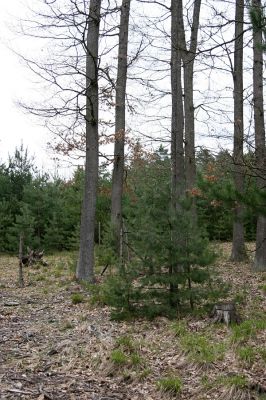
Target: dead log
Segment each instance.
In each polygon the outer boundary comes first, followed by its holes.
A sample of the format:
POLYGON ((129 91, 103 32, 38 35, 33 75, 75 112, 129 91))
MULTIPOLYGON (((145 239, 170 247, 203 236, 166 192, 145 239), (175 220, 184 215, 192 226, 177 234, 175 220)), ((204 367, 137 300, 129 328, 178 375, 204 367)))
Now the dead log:
POLYGON ((236 308, 234 303, 218 303, 220 304, 215 304, 210 315, 211 318, 213 318, 213 322, 216 323, 224 323, 228 326, 231 323, 235 323, 239 324, 241 320, 240 319, 239 315, 237 313, 236 308))

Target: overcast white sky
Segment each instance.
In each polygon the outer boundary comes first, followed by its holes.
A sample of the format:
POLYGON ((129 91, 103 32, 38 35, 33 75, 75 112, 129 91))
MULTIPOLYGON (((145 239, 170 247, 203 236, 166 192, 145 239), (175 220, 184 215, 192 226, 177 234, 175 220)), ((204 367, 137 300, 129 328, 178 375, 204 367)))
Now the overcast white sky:
MULTIPOLYGON (((1 3, 0 24, 0 52, 1 56, 0 71, 0 100, 1 120, 0 143, 0 162, 6 161, 9 154, 13 154, 16 146, 19 147, 22 141, 24 145, 28 148, 30 154, 35 156, 37 166, 53 174, 56 163, 52 160, 53 155, 48 153, 46 149, 46 144, 49 139, 49 131, 42 127, 40 121, 25 113, 15 104, 18 99, 27 99, 30 92, 35 85, 30 80, 29 75, 18 58, 8 47, 16 48, 18 41, 15 34, 11 33, 8 28, 15 20, 23 15, 25 8, 20 0, 14 0, 10 1, 4 1, 1 3)), ((23 47, 23 39, 20 39, 20 46, 23 47)))
MULTIPOLYGON (((49 154, 46 148, 46 144, 51 138, 49 131, 40 125, 43 122, 23 112, 16 104, 16 100, 21 99, 25 102, 31 98, 37 98, 38 85, 30 79, 34 79, 23 66, 19 58, 7 46, 22 51, 28 50, 34 54, 34 49, 28 39, 18 36, 9 29, 10 25, 16 26, 18 20, 24 17, 27 10, 25 3, 34 6, 39 0, 6 0, 1 3, 0 24, 0 50, 1 54, 0 73, 0 98, 1 120, 0 143, 0 161, 6 161, 9 154, 13 154, 16 146, 19 147, 22 141, 29 150, 30 154, 35 156, 37 166, 51 173, 55 173, 56 163, 53 159, 53 154, 49 154)), ((212 113, 210 119, 206 113, 199 117, 198 132, 203 135, 199 144, 206 146, 218 151, 220 144, 219 139, 210 139, 209 134, 213 131, 221 136, 228 134, 231 141, 232 123, 231 119, 232 105, 232 90, 227 88, 232 86, 232 78, 230 74, 225 74, 217 79, 218 75, 212 70, 212 78, 207 70, 206 77, 201 66, 197 83, 202 94, 195 94, 200 97, 195 100, 195 104, 201 104, 203 100, 200 96, 205 96, 209 93, 213 97, 211 107, 220 107, 216 100, 219 96, 219 87, 228 91, 222 96, 228 96, 229 101, 225 100, 225 112, 212 113)), ((142 118, 131 116, 134 120, 132 124, 134 131, 138 133, 138 128, 146 133, 161 131, 165 131, 163 126, 164 120, 160 117, 168 114, 159 99, 160 106, 156 128, 149 118, 142 118)), ((66 177, 71 177, 72 170, 64 166, 60 170, 60 174, 66 177)), ((131 80, 132 93, 135 97, 140 87, 135 88, 131 80)), ((149 103, 145 103, 143 113, 148 114, 149 103)), ((150 103, 152 115, 157 115, 153 108, 155 103, 150 103)), ((231 144, 223 139, 222 146, 226 147, 231 144)), ((170 91, 170 80, 168 75, 168 85, 170 91)), ((40 96, 43 89, 39 88, 40 96)), ((230 38, 233 33, 229 31, 230 38)), ((135 49, 131 52, 134 56, 135 49)), ((166 122, 169 126, 169 118, 166 122)))

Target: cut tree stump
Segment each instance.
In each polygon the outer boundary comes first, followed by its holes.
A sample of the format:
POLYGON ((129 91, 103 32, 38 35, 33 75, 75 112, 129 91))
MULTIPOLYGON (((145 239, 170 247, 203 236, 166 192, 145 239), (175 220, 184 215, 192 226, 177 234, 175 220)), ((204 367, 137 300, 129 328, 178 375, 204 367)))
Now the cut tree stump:
POLYGON ((234 303, 218 303, 220 304, 215 304, 211 313, 210 317, 213 318, 213 322, 216 323, 224 323, 228 326, 231 323, 235 323, 239 324, 240 322, 240 318, 238 314, 237 313, 236 308, 234 303))

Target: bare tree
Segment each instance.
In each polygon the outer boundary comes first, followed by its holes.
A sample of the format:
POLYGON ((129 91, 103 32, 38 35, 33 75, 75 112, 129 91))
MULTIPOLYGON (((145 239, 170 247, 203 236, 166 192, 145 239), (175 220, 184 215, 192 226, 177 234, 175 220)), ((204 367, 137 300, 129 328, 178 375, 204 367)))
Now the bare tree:
MULTIPOLYGON (((257 178, 257 186, 259 190, 265 190, 265 185, 266 181, 265 176, 266 158, 265 143, 265 131, 264 112, 263 89, 263 55, 262 26, 253 26, 253 84, 254 106, 255 139, 255 149, 257 178)), ((256 249, 254 265, 253 267, 255 271, 266 271, 266 219, 265 215, 259 215, 257 220, 256 243, 256 249)), ((252 3, 253 13, 257 14, 258 17, 263 14, 261 0, 253 0, 252 3)))
POLYGON ((111 210, 111 223, 115 237, 118 250, 119 248, 119 240, 122 221, 122 199, 123 191, 124 169, 124 158, 125 136, 125 115, 126 111, 125 102, 126 92, 127 72, 128 32, 130 9, 130 0, 123 0, 121 7, 120 27, 119 38, 118 61, 116 87, 115 116, 115 135, 114 158, 114 162, 112 178, 111 210))
POLYGON ((76 278, 93 282, 94 278, 94 239, 95 221, 98 173, 98 148, 99 146, 98 133, 98 70, 99 28, 100 22, 101 0, 91 0, 89 10, 87 25, 88 29, 87 33, 86 56, 86 148, 85 185, 82 213, 81 218, 80 241, 79 259, 77 265, 76 278))
MULTIPOLYGON (((243 0, 236 0, 235 11, 235 39, 234 62, 233 76, 234 88, 234 137, 233 160, 233 165, 234 182, 236 190, 243 195, 244 187, 243 144, 244 136, 243 105, 243 36, 244 2, 243 0)), ((233 237, 231 257, 231 261, 244 261, 247 257, 245 247, 243 217, 243 205, 237 202, 234 212, 233 233, 233 237)))

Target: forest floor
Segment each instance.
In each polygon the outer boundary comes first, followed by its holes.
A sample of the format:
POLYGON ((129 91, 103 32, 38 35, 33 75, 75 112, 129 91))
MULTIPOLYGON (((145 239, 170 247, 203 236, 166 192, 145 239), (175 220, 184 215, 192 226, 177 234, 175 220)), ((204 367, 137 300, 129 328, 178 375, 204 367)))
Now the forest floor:
POLYGON ((50 267, 25 268, 25 288, 17 288, 18 260, 7 256, 0 256, 0 399, 68 400, 73 399, 109 400, 119 399, 137 400, 168 399, 172 398, 197 400, 212 399, 231 400, 266 399, 266 318, 266 273, 252 273, 248 263, 236 264, 228 261, 231 244, 216 244, 220 256, 213 268, 224 284, 231 284, 230 297, 235 303, 242 320, 240 325, 215 324, 206 314, 197 314, 170 321, 161 317, 152 321, 142 320, 127 322, 115 322, 110 319, 110 309, 92 303, 90 293, 74 281, 69 254, 63 254, 47 258, 50 267))

